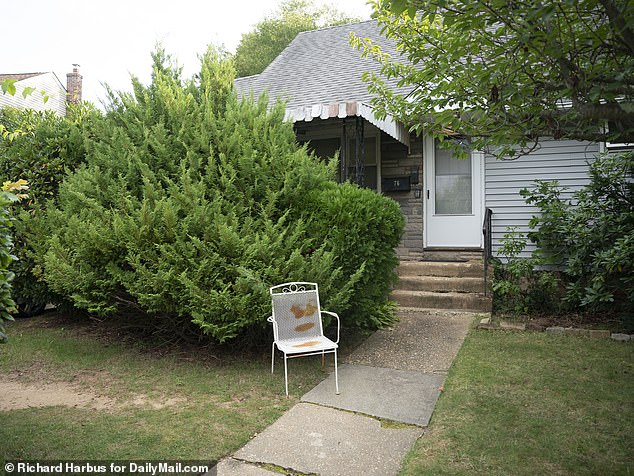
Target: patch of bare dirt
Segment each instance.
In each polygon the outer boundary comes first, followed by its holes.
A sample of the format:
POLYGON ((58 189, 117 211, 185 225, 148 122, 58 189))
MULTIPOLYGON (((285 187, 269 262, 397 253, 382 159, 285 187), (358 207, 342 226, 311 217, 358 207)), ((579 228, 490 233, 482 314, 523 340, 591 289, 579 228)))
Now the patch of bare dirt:
POLYGON ((149 407, 153 409, 160 409, 175 406, 186 402, 188 400, 183 397, 178 397, 155 399, 150 398, 145 395, 141 394, 134 397, 128 404, 129 405, 137 406, 142 407, 149 407))
POLYGON ((65 382, 35 382, 31 380, 27 382, 5 378, 0 380, 0 411, 7 411, 39 407, 63 406, 77 408, 85 408, 109 411, 127 407, 141 407, 155 409, 160 409, 177 405, 187 402, 184 397, 168 397, 152 398, 142 394, 136 395, 126 401, 121 402, 105 396, 80 388, 76 385, 65 382))
POLYGON ((116 402, 108 397, 100 396, 86 391, 80 390, 69 384, 61 382, 51 383, 28 383, 12 380, 0 380, 0 411, 4 411, 37 407, 60 406, 88 408, 102 410, 111 409, 116 406, 116 402))

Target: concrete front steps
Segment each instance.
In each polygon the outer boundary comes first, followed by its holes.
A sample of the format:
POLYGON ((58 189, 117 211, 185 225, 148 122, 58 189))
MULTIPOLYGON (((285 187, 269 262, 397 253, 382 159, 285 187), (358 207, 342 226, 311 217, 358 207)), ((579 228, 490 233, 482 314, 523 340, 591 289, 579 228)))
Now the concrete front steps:
POLYGON ((491 299, 489 295, 484 296, 484 269, 481 259, 471 259, 467 261, 442 261, 438 260, 402 261, 397 269, 400 280, 396 288, 392 293, 392 297, 401 307, 408 308, 431 309, 442 309, 481 312, 491 312, 491 299))

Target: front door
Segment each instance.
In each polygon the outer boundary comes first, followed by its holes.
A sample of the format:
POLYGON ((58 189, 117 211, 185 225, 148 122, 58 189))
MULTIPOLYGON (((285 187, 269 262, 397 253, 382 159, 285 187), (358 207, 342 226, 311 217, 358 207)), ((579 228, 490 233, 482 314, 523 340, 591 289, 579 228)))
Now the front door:
POLYGON ((425 143, 425 226, 425 247, 430 248, 482 248, 482 169, 483 158, 481 153, 470 152, 467 159, 455 159, 451 150, 439 148, 437 140, 426 138, 425 143))

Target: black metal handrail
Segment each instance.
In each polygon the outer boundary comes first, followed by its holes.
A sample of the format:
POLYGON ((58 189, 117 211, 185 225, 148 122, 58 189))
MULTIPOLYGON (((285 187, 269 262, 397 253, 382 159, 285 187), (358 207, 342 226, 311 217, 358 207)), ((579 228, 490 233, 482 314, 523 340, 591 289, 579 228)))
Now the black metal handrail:
POLYGON ((484 295, 487 296, 487 279, 489 262, 492 257, 492 223, 491 225, 493 210, 487 207, 485 211, 482 230, 484 241, 483 261, 484 267, 484 295))

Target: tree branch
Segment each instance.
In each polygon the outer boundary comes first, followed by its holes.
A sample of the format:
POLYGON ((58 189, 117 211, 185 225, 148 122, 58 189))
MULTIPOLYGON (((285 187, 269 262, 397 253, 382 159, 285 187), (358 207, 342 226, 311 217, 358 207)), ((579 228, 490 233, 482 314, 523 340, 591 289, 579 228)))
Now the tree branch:
POLYGON ((634 55, 634 32, 629 27, 628 23, 626 22, 624 12, 621 12, 613 0, 600 0, 607 14, 614 31, 618 34, 622 43, 629 51, 630 55, 634 55))

